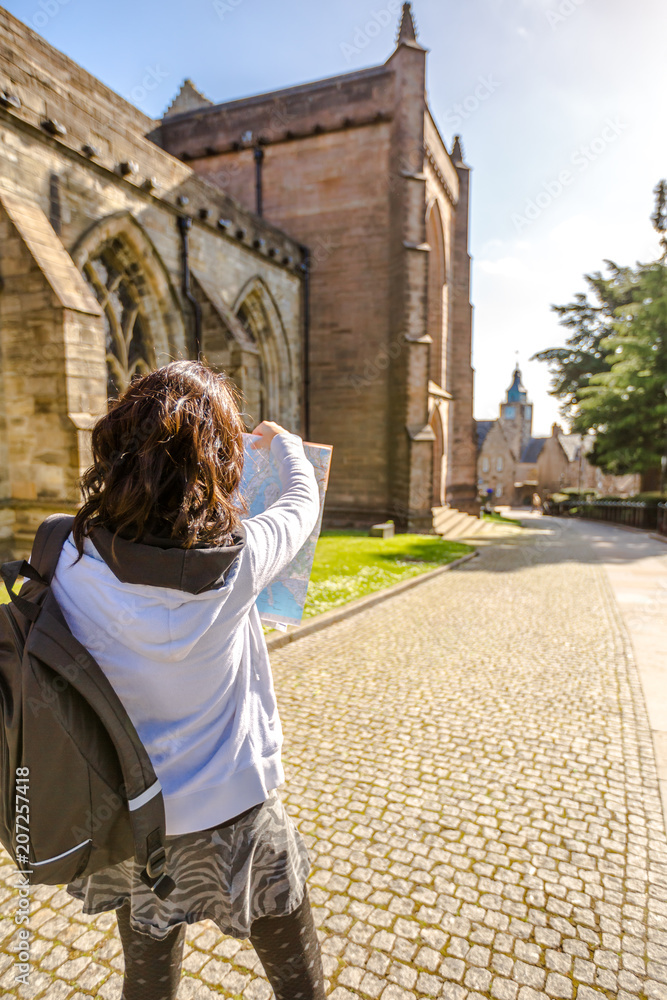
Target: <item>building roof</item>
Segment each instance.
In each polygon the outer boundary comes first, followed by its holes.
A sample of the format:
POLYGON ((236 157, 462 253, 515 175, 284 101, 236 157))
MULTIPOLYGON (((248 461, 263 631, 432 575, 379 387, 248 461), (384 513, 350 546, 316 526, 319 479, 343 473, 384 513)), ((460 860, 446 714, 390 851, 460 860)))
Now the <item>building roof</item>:
POLYGON ((496 421, 490 420, 485 420, 481 421, 475 421, 477 436, 478 448, 481 448, 486 438, 496 421))
POLYGON ((577 461, 581 455, 585 456, 592 448, 594 441, 594 435, 573 434, 559 434, 558 439, 570 462, 577 461))
POLYGON ((172 116, 181 113, 185 113, 205 107, 212 106, 213 102, 202 94, 194 85, 188 77, 181 86, 180 90, 166 111, 164 117, 172 116))
POLYGON ((531 438, 524 448, 520 458, 521 463, 535 463, 538 459, 545 444, 548 439, 543 437, 541 438, 531 438))

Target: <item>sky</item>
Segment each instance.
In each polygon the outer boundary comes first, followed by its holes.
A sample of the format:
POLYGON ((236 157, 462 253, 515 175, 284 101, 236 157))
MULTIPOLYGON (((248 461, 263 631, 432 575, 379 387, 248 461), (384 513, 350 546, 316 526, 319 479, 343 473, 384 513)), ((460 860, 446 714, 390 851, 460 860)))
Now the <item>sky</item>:
MULTIPOLYGON (((546 435, 559 416, 557 400, 548 394, 550 379, 547 364, 529 360, 536 351, 563 344, 566 335, 549 306, 568 302, 587 288, 584 275, 605 269, 605 259, 626 265, 659 257, 658 237, 650 223, 656 183, 667 175, 667 131, 665 124, 667 5, 661 0, 493 0, 413 0, 419 41, 428 49, 427 86, 431 108, 449 149, 455 133, 461 134, 467 163, 472 167, 470 217, 474 319, 475 417, 494 419, 518 359, 534 410, 534 435, 546 435)), ((320 4, 305 0, 88 0, 5 0, 5 7, 97 77, 153 117, 161 117, 187 76, 212 101, 225 101, 383 63, 393 51, 401 6, 398 0, 343 0, 320 4)))

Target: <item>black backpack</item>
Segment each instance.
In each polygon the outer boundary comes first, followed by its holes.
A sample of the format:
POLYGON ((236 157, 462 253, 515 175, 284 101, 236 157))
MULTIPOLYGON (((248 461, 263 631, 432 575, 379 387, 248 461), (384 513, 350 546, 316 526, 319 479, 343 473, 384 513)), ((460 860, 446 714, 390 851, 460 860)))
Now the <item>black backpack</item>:
POLYGON ((0 569, 12 602, 0 606, 0 841, 30 884, 64 884, 134 857, 142 867, 141 878, 162 900, 172 892, 175 882, 165 873, 165 813, 161 787, 147 753, 123 705, 99 665, 73 635, 49 586, 63 545, 72 528, 74 516, 57 514, 48 517, 37 530, 30 561, 7 562, 0 569), (26 578, 18 594, 11 593, 18 576, 26 578))

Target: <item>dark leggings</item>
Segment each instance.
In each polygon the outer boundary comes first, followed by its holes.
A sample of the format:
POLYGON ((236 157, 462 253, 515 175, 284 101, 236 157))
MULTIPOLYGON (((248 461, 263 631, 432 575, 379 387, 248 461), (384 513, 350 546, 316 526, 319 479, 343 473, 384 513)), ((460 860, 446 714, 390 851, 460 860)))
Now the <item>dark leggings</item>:
MULTIPOLYGON (((306 888, 301 905, 288 916, 264 917, 254 921, 251 927, 250 940, 259 957, 277 1000, 324 1000, 325 996, 322 963, 319 943, 306 888)), ((126 901, 116 912, 125 961, 125 976, 121 1000, 175 1000, 180 982, 186 927, 185 923, 175 925, 165 940, 158 940, 146 934, 135 932, 129 922, 130 902, 126 901)))

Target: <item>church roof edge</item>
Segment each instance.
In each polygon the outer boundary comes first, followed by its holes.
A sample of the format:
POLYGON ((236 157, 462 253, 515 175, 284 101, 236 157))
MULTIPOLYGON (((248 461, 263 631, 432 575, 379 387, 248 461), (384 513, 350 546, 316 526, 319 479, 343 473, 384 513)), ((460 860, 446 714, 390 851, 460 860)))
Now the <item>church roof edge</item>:
MULTIPOLYGON (((305 83, 237 98, 227 101, 211 102, 210 106, 206 106, 176 114, 169 115, 169 121, 186 118, 191 115, 199 115, 213 113, 224 108, 233 108, 258 104, 270 99, 283 98, 345 82, 351 82, 355 80, 375 76, 381 76, 391 72, 385 63, 355 71, 323 78, 305 83)), ((166 115, 160 120, 164 121, 166 115)))
POLYGON ((198 110, 203 107, 211 106, 214 103, 208 98, 195 86, 190 78, 186 78, 181 85, 179 91, 171 102, 162 118, 171 117, 180 113, 198 110))

